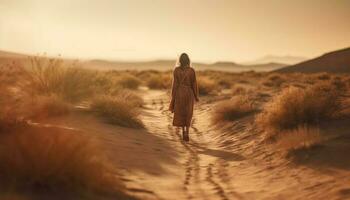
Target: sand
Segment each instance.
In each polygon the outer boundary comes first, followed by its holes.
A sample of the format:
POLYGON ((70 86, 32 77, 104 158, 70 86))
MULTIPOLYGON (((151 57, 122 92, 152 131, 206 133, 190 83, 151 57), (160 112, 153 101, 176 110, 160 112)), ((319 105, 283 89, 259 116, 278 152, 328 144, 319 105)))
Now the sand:
MULTIPOLYGON (((216 100, 204 98, 196 105, 189 143, 182 142, 180 131, 171 125, 172 119, 171 113, 167 111, 169 99, 168 95, 165 91, 147 90, 142 93, 145 103, 141 119, 147 128, 140 130, 120 127, 106 124, 95 116, 83 111, 77 111, 64 118, 49 120, 45 123, 81 130, 86 134, 93 136, 107 151, 109 159, 119 172, 115 175, 121 178, 128 188, 126 192, 141 199, 168 199, 172 200, 191 199, 213 199, 217 200, 238 199, 350 199, 350 182, 349 163, 340 166, 334 165, 325 167, 322 162, 325 158, 317 158, 318 153, 301 155, 302 160, 294 161, 275 149, 273 145, 267 144, 263 141, 260 133, 255 130, 253 123, 254 117, 248 116, 235 122, 217 125, 212 125, 210 121, 210 113, 216 100), (309 155, 314 157, 311 161, 307 160, 309 155)), ((343 151, 349 150, 349 145, 344 145, 343 151)), ((346 137, 341 140, 346 143, 350 139, 346 137)), ((340 142, 334 141, 338 148, 340 142)))

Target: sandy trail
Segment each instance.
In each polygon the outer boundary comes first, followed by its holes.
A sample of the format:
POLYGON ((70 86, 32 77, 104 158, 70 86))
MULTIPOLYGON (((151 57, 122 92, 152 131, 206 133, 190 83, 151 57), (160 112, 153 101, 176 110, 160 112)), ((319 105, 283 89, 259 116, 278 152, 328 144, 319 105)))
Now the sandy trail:
POLYGON ((71 115, 62 119, 53 119, 51 123, 78 129, 97 138, 107 150, 110 159, 119 171, 119 175, 125 183, 129 193, 141 199, 177 199, 223 200, 232 199, 344 199, 350 198, 350 174, 347 168, 315 168, 314 166, 298 165, 280 156, 271 146, 263 144, 260 135, 254 130, 253 117, 249 116, 233 123, 215 127, 210 124, 210 111, 213 105, 209 100, 202 100, 196 107, 190 134, 190 143, 182 142, 180 130, 172 126, 172 114, 167 110, 169 98, 166 92, 150 90, 143 93, 145 103, 142 118, 147 130, 138 130, 109 125, 104 123, 91 114, 79 113, 71 115))

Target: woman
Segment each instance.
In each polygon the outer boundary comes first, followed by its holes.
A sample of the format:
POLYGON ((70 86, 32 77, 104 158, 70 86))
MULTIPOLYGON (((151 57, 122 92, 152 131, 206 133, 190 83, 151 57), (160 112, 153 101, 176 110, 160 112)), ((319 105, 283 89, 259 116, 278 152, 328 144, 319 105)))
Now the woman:
POLYGON ((172 99, 170 105, 170 111, 174 113, 173 126, 182 127, 183 140, 189 141, 189 128, 191 123, 193 112, 194 105, 194 101, 198 101, 198 89, 197 85, 195 72, 191 65, 189 57, 186 53, 182 53, 179 59, 179 66, 175 68, 173 74, 172 95, 172 99))

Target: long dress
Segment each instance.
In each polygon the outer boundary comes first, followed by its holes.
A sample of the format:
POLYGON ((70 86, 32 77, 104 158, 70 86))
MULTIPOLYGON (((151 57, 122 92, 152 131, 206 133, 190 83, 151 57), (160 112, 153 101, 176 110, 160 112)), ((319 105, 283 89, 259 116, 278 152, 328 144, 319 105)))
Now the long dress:
POLYGON ((186 126, 189 127, 191 123, 193 112, 194 104, 195 100, 198 100, 198 88, 196 78, 195 70, 190 67, 176 67, 173 73, 172 96, 172 98, 169 109, 174 113, 173 126, 177 126, 182 127, 186 126))

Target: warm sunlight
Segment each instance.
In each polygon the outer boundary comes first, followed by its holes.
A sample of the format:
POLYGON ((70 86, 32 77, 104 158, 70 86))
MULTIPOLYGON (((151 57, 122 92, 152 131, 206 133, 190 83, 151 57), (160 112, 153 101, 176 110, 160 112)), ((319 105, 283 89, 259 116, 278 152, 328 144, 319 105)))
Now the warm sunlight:
POLYGON ((350 0, 130 0, 0 0, 0 200, 238 200, 350 200, 350 10, 350 0))
POLYGON ((33 54, 46 52, 50 55, 63 55, 67 57, 130 60, 173 59, 183 51, 189 52, 195 61, 206 62, 226 61, 239 62, 252 62, 267 55, 282 56, 293 56, 311 58, 319 55, 325 52, 346 47, 350 42, 350 28, 349 24, 350 14, 350 1, 345 0, 331 1, 327 0, 289 1, 269 0, 265 1, 227 0, 178 0, 93 0, 89 1, 79 0, 50 0, 46 1, 34 0, 2 0, 0 4, 0 49, 10 51, 33 54))

